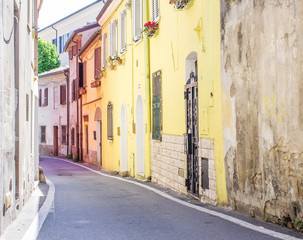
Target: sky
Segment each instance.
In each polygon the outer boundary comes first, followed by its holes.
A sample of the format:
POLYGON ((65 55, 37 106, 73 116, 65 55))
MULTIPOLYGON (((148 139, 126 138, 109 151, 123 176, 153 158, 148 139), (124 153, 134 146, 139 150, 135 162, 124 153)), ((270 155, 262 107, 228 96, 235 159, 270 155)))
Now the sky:
POLYGON ((80 9, 90 4, 91 3, 97 1, 95 0, 43 0, 43 3, 41 11, 40 9, 39 20, 39 29, 41 29, 59 20, 80 9))

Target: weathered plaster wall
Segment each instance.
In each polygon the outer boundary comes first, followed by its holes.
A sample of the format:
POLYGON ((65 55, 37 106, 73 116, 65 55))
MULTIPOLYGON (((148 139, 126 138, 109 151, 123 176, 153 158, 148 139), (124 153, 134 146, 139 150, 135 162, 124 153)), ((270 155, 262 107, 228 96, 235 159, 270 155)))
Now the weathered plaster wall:
POLYGON ((303 55, 302 51, 303 47, 303 2, 299 0, 221 0, 221 69, 223 116, 224 154, 226 166, 228 192, 230 205, 239 210, 249 211, 251 215, 275 219, 289 217, 293 220, 303 216, 303 114, 303 98, 301 93, 303 89, 303 55))

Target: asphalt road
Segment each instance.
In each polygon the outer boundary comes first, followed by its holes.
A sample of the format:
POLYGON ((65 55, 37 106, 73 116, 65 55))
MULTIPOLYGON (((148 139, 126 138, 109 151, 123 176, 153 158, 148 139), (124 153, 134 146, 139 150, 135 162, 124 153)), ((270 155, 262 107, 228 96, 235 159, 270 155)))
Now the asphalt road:
POLYGON ((181 239, 197 239, 202 240, 215 239, 234 240, 239 239, 243 240, 256 239, 276 239, 272 237, 240 226, 220 218, 198 211, 165 198, 151 191, 131 183, 125 182, 99 175, 95 173, 69 163, 53 158, 41 158, 40 165, 43 167, 46 177, 54 183, 56 191, 55 195, 54 204, 45 221, 38 236, 39 240, 85 240, 103 239, 108 240, 112 239, 114 240, 127 239, 125 240, 170 239, 176 240, 181 239))

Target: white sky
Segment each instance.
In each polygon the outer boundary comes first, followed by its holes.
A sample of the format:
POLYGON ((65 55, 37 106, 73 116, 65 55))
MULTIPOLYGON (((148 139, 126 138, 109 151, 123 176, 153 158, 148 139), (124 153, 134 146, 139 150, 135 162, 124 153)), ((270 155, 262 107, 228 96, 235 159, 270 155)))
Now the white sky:
POLYGON ((95 0, 43 0, 43 4, 39 15, 39 29, 41 29, 59 20, 80 9, 90 4, 91 3, 97 1, 95 0))

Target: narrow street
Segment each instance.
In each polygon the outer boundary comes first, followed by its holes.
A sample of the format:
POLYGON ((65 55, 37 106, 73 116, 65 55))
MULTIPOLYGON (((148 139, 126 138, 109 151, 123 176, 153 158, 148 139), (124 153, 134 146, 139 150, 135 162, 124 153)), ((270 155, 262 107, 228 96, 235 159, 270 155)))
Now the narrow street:
POLYGON ((38 237, 39 240, 56 239, 65 240, 80 239, 204 239, 233 239, 275 239, 273 237, 245 228, 222 219, 193 209, 163 197, 151 191, 131 183, 126 182, 100 175, 74 164, 59 159, 47 157, 42 157, 40 160, 46 176, 50 180, 55 184, 55 197, 53 206, 44 223, 38 237))

